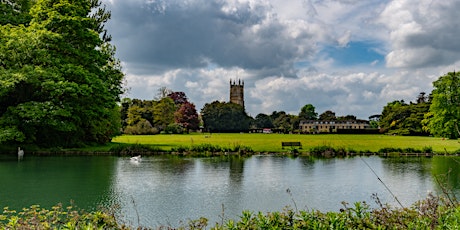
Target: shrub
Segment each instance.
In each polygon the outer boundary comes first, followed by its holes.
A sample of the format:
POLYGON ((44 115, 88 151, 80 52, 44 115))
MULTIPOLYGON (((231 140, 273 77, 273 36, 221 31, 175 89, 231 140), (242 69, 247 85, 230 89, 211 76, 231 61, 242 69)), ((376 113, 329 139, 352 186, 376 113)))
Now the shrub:
POLYGON ((145 135, 158 134, 159 132, 159 130, 157 128, 153 127, 149 121, 144 119, 145 120, 140 121, 136 124, 125 127, 124 132, 125 134, 138 135, 145 135))
POLYGON ((433 153, 433 148, 431 146, 427 146, 422 148, 422 153, 433 153))
POLYGON ((169 124, 162 133, 169 134, 182 134, 183 132, 183 128, 178 124, 172 123, 174 124, 169 124))
POLYGON ((6 207, 0 217, 0 229, 126 229, 125 225, 120 225, 117 221, 114 215, 107 211, 103 211, 85 212, 81 210, 77 210, 70 206, 65 209, 59 204, 51 208, 51 210, 44 209, 37 205, 34 205, 29 208, 25 208, 20 212, 10 210, 6 207))
POLYGON ((387 147, 379 149, 378 153, 400 153, 404 151, 400 148, 387 147))
POLYGON ((150 155, 154 153, 162 152, 163 150, 155 146, 151 146, 139 144, 121 144, 111 147, 109 151, 119 156, 131 156, 143 154, 146 155, 150 155))

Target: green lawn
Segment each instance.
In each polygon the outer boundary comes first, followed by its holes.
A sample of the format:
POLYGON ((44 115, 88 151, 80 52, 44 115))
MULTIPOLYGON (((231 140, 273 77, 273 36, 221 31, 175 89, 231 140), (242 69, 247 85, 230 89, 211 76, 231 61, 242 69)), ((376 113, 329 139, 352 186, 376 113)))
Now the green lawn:
POLYGON ((430 137, 399 136, 377 135, 355 135, 335 134, 313 135, 289 134, 249 134, 245 133, 239 134, 226 134, 217 133, 213 134, 195 134, 173 135, 125 135, 114 138, 112 143, 130 143, 143 144, 155 146, 165 150, 169 150, 174 147, 181 146, 187 146, 207 143, 208 144, 231 147, 236 145, 247 146, 251 147, 255 152, 280 152, 284 150, 281 147, 281 142, 286 141, 301 141, 304 150, 319 146, 330 146, 334 148, 343 148, 347 150, 376 152, 381 149, 389 147, 396 148, 407 148, 422 149, 426 147, 430 147, 437 153, 444 153, 445 149, 449 152, 453 152, 460 149, 460 144, 458 140, 449 140, 440 138, 430 137))

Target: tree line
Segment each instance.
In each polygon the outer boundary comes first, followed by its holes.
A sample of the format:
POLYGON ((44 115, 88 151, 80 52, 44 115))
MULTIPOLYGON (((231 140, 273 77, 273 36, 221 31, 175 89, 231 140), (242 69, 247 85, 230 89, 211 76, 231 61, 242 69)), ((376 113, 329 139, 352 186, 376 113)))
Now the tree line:
MULTIPOLYGON (((381 133, 392 135, 431 135, 454 139, 460 136, 459 122, 460 116, 460 74, 455 72, 450 72, 433 82, 434 90, 429 94, 422 92, 416 97, 414 101, 407 103, 403 100, 396 100, 388 103, 384 106, 381 114, 373 115, 369 117, 370 128, 378 128, 381 133)), ((245 112, 243 107, 234 103, 214 101, 214 102, 205 104, 201 111, 201 124, 205 131, 214 132, 246 132, 250 130, 257 130, 268 128, 278 132, 290 133, 291 132, 298 132, 300 120, 343 121, 358 121, 355 115, 336 116, 335 112, 328 110, 318 115, 313 104, 307 104, 302 107, 297 115, 289 114, 283 111, 274 111, 270 114, 259 113, 255 118, 251 117, 245 112)))
POLYGON ((383 132, 391 134, 406 135, 430 135, 453 139, 457 139, 460 135, 459 123, 460 115, 460 74, 454 71, 440 77, 433 83, 433 90, 427 97, 425 92, 420 93, 415 102, 407 104, 403 101, 394 101, 389 103, 384 107, 380 121, 381 128, 383 132))
POLYGON ((143 100, 126 98, 122 100, 120 111, 121 115, 123 133, 128 134, 140 134, 144 135, 148 134, 171 133, 177 134, 178 133, 189 132, 189 130, 197 130, 199 126, 200 121, 194 104, 189 102, 184 92, 174 92, 164 87, 159 90, 159 96, 154 100, 143 100))

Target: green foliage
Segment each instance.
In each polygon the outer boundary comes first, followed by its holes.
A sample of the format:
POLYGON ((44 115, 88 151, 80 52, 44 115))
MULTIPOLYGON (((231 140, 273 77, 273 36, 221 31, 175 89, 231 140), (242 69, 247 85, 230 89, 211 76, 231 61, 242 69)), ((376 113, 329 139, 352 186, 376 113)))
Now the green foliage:
POLYGON ((279 130, 279 131, 287 133, 292 131, 298 128, 299 126, 299 119, 297 116, 288 114, 286 112, 282 111, 278 112, 274 111, 270 116, 273 122, 273 124, 274 128, 279 130))
POLYGON ((162 97, 157 100, 144 100, 124 98, 122 102, 120 110, 122 122, 122 129, 125 134, 134 134, 139 135, 146 134, 169 133, 182 133, 184 128, 187 132, 190 129, 197 129, 199 122, 198 115, 194 105, 186 100, 185 93, 179 92, 171 92, 168 97, 162 97), (172 98, 176 100, 178 104, 175 104, 175 102, 172 98))
POLYGON ((77 210, 71 206, 64 209, 61 204, 51 208, 51 210, 44 209, 37 205, 34 205, 29 208, 25 208, 19 212, 5 208, 0 216, 0 228, 3 229, 127 229, 124 225, 120 225, 117 221, 114 215, 106 211, 102 211, 86 212, 77 210))
POLYGON ((148 155, 154 155, 155 153, 159 153, 163 152, 163 150, 155 146, 144 145, 140 144, 119 144, 110 148, 110 152, 119 156, 127 156, 148 155))
POLYGON ((209 104, 205 104, 201 111, 201 113, 205 128, 212 132, 235 132, 248 131, 250 122, 250 117, 246 113, 241 105, 236 104, 232 103, 220 102, 216 101, 209 104))
POLYGON ((429 109, 429 114, 425 115, 427 128, 433 135, 454 139, 460 136, 459 126, 460 114, 460 73, 452 72, 440 77, 437 81, 433 82, 432 103, 429 109))
POLYGON ((125 127, 124 132, 125 134, 138 135, 145 135, 158 134, 159 132, 159 130, 151 125, 151 124, 148 120, 144 119, 140 119, 138 122, 133 125, 128 125, 130 126, 125 127))
POLYGON ((313 155, 320 155, 326 152, 335 152, 335 149, 334 148, 330 146, 323 145, 321 146, 315 146, 311 148, 310 148, 309 152, 313 155))
POLYGON ((420 99, 420 95, 417 103, 412 103, 408 104, 403 101, 394 101, 387 104, 383 109, 379 124, 381 129, 381 132, 389 134, 400 135, 429 135, 423 127, 423 121, 429 109, 430 103, 420 99))
POLYGON ((165 134, 181 134, 183 133, 183 129, 181 125, 174 123, 172 123, 167 126, 163 132, 165 134))
POLYGON ((107 143, 120 131, 117 102, 122 91, 122 82, 123 76, 119 62, 114 57, 115 49, 104 39, 104 24, 111 15, 103 9, 95 10, 99 5, 99 1, 85 0, 76 2, 43 0, 38 0, 30 10, 31 22, 27 25, 6 25, 0 27, 0 126, 8 129, 0 133, 0 143, 16 143, 35 144, 43 146, 78 146, 88 143, 107 143))
POLYGON ((458 206, 443 205, 442 199, 430 195, 428 198, 415 204, 413 207, 399 209, 393 208, 388 205, 381 204, 377 197, 376 202, 380 205, 379 208, 371 209, 369 205, 363 202, 358 202, 349 208, 347 203, 343 203, 344 207, 340 212, 334 212, 304 211, 306 210, 295 211, 288 207, 281 212, 256 213, 249 211, 243 211, 238 220, 230 220, 222 224, 218 224, 211 229, 217 230, 232 229, 458 229, 459 225, 460 210, 458 206))
POLYGON ((130 100, 132 99, 125 98, 122 102, 121 110, 122 128, 124 133, 127 134, 141 135, 142 134, 156 134, 160 132, 159 127, 154 127, 154 108, 157 103, 156 101, 142 100, 136 99, 130 100))
POLYGON ((183 146, 179 146, 172 149, 171 151, 174 152, 180 153, 184 155, 203 156, 211 156, 216 153, 236 153, 240 155, 245 155, 249 154, 254 153, 254 152, 251 147, 245 146, 239 144, 235 144, 232 146, 228 147, 224 147, 216 145, 208 144, 197 144, 199 145, 183 146))
POLYGON ((318 118, 318 114, 319 113, 315 112, 315 107, 311 104, 307 104, 302 107, 300 112, 298 116, 299 116, 299 119, 310 120, 315 120, 318 118))
POLYGON ((274 128, 273 122, 272 118, 268 115, 260 113, 255 118, 253 122, 253 124, 255 127, 256 128, 274 128))
POLYGON ((337 118, 335 112, 331 111, 332 110, 328 110, 319 115, 319 120, 326 121, 335 121, 337 118))
POLYGON ((165 97, 165 98, 160 99, 155 106, 153 110, 154 116, 154 125, 160 129, 161 130, 165 129, 168 125, 174 122, 174 114, 176 110, 176 107, 173 100, 169 97, 165 97))
MULTIPOLYGON (((350 206, 345 202, 339 212, 322 212, 315 210, 297 210, 287 207, 281 211, 263 213, 244 210, 237 219, 226 220, 208 227, 208 220, 203 217, 196 220, 191 220, 176 229, 205 229, 222 230, 257 229, 377 229, 458 229, 460 225, 460 207, 458 203, 447 202, 444 198, 431 195, 408 208, 394 208, 386 204, 382 204, 375 193, 373 197, 378 207, 373 209, 364 202, 357 202, 350 206)), ((86 212, 70 207, 64 208, 60 204, 48 210, 35 205, 18 212, 5 207, 0 217, 0 229, 7 229, 126 229, 137 229, 133 227, 125 225, 118 220, 111 211, 105 210, 86 212)), ((161 226, 157 229, 172 229, 172 227, 161 226)), ((141 226, 136 228, 144 230, 141 226)))
POLYGON ((29 12, 31 6, 34 2, 31 0, 10 0, 6 1, 0 1, 0 12, 2 12, 2 14, 0 14, 0 25, 4 25, 8 24, 15 25, 23 24, 27 24, 30 22, 31 18, 29 12))

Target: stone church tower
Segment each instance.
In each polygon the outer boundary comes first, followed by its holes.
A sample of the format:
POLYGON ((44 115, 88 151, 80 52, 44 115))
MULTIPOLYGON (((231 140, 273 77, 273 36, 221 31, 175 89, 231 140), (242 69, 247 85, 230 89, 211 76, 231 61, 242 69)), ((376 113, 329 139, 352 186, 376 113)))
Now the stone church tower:
POLYGON ((233 103, 241 105, 244 109, 244 81, 238 80, 238 82, 230 80, 230 102, 233 103))

